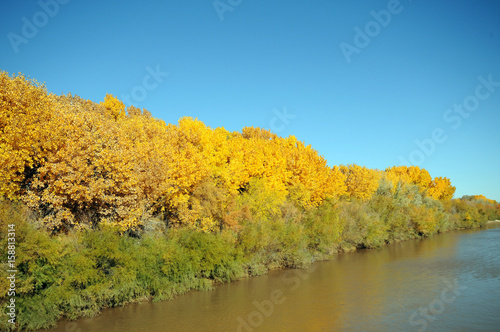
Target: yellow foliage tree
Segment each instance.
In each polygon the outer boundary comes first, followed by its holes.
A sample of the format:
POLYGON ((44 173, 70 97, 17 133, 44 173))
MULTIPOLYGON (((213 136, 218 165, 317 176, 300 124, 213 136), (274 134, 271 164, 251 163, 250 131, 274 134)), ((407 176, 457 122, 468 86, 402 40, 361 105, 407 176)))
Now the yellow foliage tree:
POLYGON ((483 195, 473 195, 472 198, 476 200, 484 202, 490 204, 494 205, 498 203, 495 200, 489 199, 483 195))
POLYGON ((386 178, 391 181, 395 188, 399 183, 404 184, 413 184, 419 186, 422 192, 431 186, 432 179, 428 171, 417 166, 393 166, 385 170, 386 178))
POLYGON ((345 166, 340 166, 340 170, 346 177, 345 181, 346 185, 346 195, 350 198, 355 198, 359 199, 364 200, 370 199, 377 189, 380 181, 381 175, 379 171, 367 168, 363 166, 360 166, 353 164, 345 166))
MULTIPOLYGON (((263 128, 246 127, 240 132, 230 132, 223 128, 212 129, 196 118, 181 118, 176 126, 154 118, 148 111, 131 106, 125 111, 125 104, 109 93, 100 104, 71 95, 59 96, 47 93, 44 86, 21 75, 13 76, 0 72, 0 161, 0 196, 23 201, 40 214, 47 227, 57 232, 77 227, 91 227, 101 222, 118 224, 122 231, 140 228, 150 216, 165 217, 172 226, 190 227, 206 231, 216 231, 225 225, 236 228, 239 221, 247 219, 267 219, 278 213, 285 200, 291 207, 309 209, 318 206, 326 199, 344 195, 364 200, 370 198, 376 190, 382 175, 392 184, 392 190, 401 185, 414 185, 434 199, 450 199, 455 189, 446 177, 432 179, 425 169, 404 166, 387 168, 384 173, 356 165, 329 167, 325 159, 313 148, 293 136, 283 138, 263 128)), ((427 226, 420 231, 427 232, 427 226)))
POLYGON ((26 192, 26 188, 30 185, 30 178, 44 162, 44 151, 51 148, 54 143, 51 139, 51 129, 47 124, 53 121, 53 116, 50 110, 53 106, 54 100, 52 95, 48 95, 45 86, 20 74, 11 78, 6 72, 0 72, 0 129, 1 133, 0 140, 0 195, 12 199, 17 199, 26 192))
POLYGON ((445 177, 436 177, 432 182, 428 190, 428 195, 434 199, 443 200, 448 200, 452 198, 455 192, 456 188, 451 185, 451 181, 445 177))
POLYGON ((101 104, 113 118, 113 119, 118 120, 123 118, 126 116, 124 103, 112 95, 107 93, 105 99, 101 104))

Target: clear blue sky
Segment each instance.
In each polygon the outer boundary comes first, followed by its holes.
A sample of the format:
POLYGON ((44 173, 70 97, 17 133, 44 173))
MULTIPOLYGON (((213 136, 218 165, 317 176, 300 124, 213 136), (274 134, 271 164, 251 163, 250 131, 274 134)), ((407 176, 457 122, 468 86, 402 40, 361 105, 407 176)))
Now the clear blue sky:
POLYGON ((354 163, 380 169, 399 164, 415 164, 425 168, 434 176, 448 176, 457 188, 455 198, 467 194, 483 194, 500 202, 500 82, 500 60, 500 1, 437 1, 425 0, 377 1, 324 0, 306 1, 220 0, 217 11, 212 0, 156 1, 65 1, 56 8, 53 0, 31 1, 24 0, 0 2, 0 68, 10 73, 21 72, 46 83, 48 90, 57 94, 70 92, 99 103, 108 92, 124 100, 128 94, 134 106, 148 109, 154 116, 174 124, 182 116, 196 117, 213 128, 221 126, 236 132, 245 126, 257 126, 272 129, 282 136, 293 135, 311 145, 333 165, 354 163), (479 76, 494 82, 485 85, 478 80, 479 76), (148 72, 161 71, 156 81, 148 72), (381 14, 377 22, 371 11, 381 14))

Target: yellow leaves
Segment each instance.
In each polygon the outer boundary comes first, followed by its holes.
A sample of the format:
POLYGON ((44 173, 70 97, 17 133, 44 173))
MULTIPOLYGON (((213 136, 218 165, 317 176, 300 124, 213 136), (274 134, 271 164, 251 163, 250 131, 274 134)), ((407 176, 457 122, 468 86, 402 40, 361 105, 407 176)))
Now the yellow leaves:
POLYGON ((140 109, 132 105, 127 108, 127 113, 129 117, 133 117, 142 115, 142 113, 140 109))
POLYGON ((494 200, 489 199, 483 195, 473 195, 472 198, 473 199, 480 201, 484 203, 493 204, 491 205, 495 205, 498 203, 494 200))
POLYGON ((396 166, 385 169, 386 178, 392 182, 394 187, 400 182, 403 184, 414 184, 418 186, 423 190, 424 190, 430 186, 432 179, 427 171, 416 166, 409 166, 411 167, 403 166, 396 166))
POLYGON ((327 196, 328 197, 339 197, 345 194, 347 189, 346 185, 345 184, 345 175, 341 172, 339 167, 335 166, 330 170, 332 171, 328 174, 328 178, 329 190, 327 196))
POLYGON ((262 139, 266 140, 273 139, 277 138, 277 135, 273 133, 268 130, 251 126, 253 127, 244 127, 242 130, 242 134, 243 138, 250 139, 262 139))
POLYGON ((428 190, 428 193, 432 198, 442 200, 448 200, 452 198, 455 192, 456 188, 451 185, 451 181, 445 177, 436 177, 432 182, 428 190))
POLYGON ((125 106, 123 102, 117 99, 117 98, 110 94, 106 94, 105 100, 101 104, 113 118, 114 120, 118 120, 125 117, 125 106))
POLYGON ((436 232, 437 223, 434 214, 434 212, 430 209, 423 207, 411 206, 409 214, 412 222, 416 230, 419 234, 427 236, 436 232))
POLYGON ((350 199, 353 197, 358 199, 365 200, 370 199, 377 189, 380 181, 381 175, 379 171, 360 166, 353 164, 345 166, 340 166, 340 170, 346 177, 345 181, 346 185, 346 193, 350 199))
POLYGON ((258 221, 270 220, 274 216, 279 215, 281 205, 285 202, 286 196, 283 192, 273 190, 266 181, 265 179, 253 178, 248 185, 247 191, 238 197, 239 204, 248 206, 254 218, 258 221))
POLYGON ((2 71, 0 79, 0 195, 12 199, 19 198, 41 214, 48 228, 55 230, 80 227, 91 227, 101 222, 113 223, 123 231, 140 227, 144 220, 152 216, 165 216, 171 224, 195 228, 209 232, 218 230, 225 225, 236 228, 239 221, 251 219, 268 219, 280 213, 284 202, 307 209, 319 206, 325 199, 345 195, 364 200, 369 199, 376 190, 382 174, 395 187, 401 184, 417 185, 421 191, 436 199, 452 198, 455 189, 446 178, 431 178, 427 171, 418 167, 391 167, 383 173, 356 165, 329 167, 325 159, 313 148, 293 136, 282 138, 264 128, 246 127, 240 132, 229 132, 223 128, 212 129, 197 119, 181 118, 176 126, 153 118, 150 113, 132 106, 127 108, 128 117, 123 102, 108 93, 100 105, 73 95, 57 96, 47 93, 45 87, 21 75, 10 77, 2 71))
POLYGON ((205 232, 215 232, 219 230, 220 230, 220 222, 210 217, 202 217, 199 223, 197 228, 202 231, 205 232))
POLYGON ((420 192, 427 192, 427 195, 437 200, 447 200, 452 198, 456 188, 452 186, 450 180, 447 178, 437 177, 432 179, 429 173, 425 169, 421 169, 417 166, 406 167, 406 166, 395 167, 397 166, 385 169, 385 177, 393 183, 393 190, 398 184, 409 184, 418 185, 420 192))
POLYGON ((432 185, 432 179, 427 170, 421 168, 417 166, 393 166, 385 170, 385 178, 391 182, 392 186, 393 192, 398 185, 406 185, 410 184, 417 185, 422 193, 423 192, 432 185))
POLYGON ((4 72, 0 72, 0 130, 2 134, 0 138, 0 167, 2 171, 0 178, 0 195, 13 199, 19 198, 23 191, 22 187, 26 172, 30 173, 32 169, 38 167, 43 161, 41 153, 50 143, 50 128, 45 125, 52 119, 50 110, 53 100, 52 95, 48 95, 44 86, 39 84, 34 80, 30 80, 21 75, 10 77, 4 72))

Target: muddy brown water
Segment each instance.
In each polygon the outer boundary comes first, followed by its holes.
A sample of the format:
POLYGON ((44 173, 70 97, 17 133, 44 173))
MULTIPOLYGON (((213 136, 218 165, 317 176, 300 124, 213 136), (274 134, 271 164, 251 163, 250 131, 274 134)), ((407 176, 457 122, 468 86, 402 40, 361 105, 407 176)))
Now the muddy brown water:
POLYGON ((212 292, 192 292, 178 297, 171 301, 134 303, 123 307, 104 310, 98 317, 70 322, 61 321, 56 328, 48 331, 68 332, 101 331, 111 332, 126 331, 296 331, 500 331, 500 223, 494 223, 481 230, 452 232, 435 236, 428 239, 409 241, 374 250, 362 250, 346 254, 339 254, 333 260, 315 263, 309 270, 289 270, 273 271, 265 276, 246 279, 218 286, 212 292))

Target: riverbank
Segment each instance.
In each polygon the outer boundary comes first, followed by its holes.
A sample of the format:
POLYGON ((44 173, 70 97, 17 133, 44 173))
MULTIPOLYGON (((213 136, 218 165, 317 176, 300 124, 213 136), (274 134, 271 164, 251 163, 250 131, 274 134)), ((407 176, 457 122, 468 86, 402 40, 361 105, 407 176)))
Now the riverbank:
MULTIPOLYGON (((121 306, 131 302, 168 300, 192 290, 210 290, 217 284, 265 274, 270 270, 289 268, 306 268, 313 262, 330 258, 336 253, 365 248, 376 248, 384 245, 464 228, 470 229, 484 226, 489 217, 484 206, 471 204, 461 200, 451 201, 445 204, 433 201, 420 206, 396 198, 378 195, 367 201, 328 201, 314 209, 301 211, 286 205, 273 218, 243 221, 237 230, 225 229, 219 232, 206 232, 185 228, 166 228, 164 223, 157 222, 137 236, 123 235, 115 226, 103 224, 98 228, 64 234, 52 235, 41 227, 36 218, 22 205, 5 201, 1 204, 2 242, 6 244, 8 224, 15 224, 17 273, 16 278, 16 327, 31 330, 54 326, 61 319, 74 319, 98 315, 105 308, 121 306)), ((2 330, 14 330, 6 315, 2 313, 2 330)), ((2 282, 6 281, 5 269, 2 273, 2 282)), ((7 297, 0 300, 5 306, 7 297)))
POLYGON ((114 332, 144 330, 152 332, 168 331, 239 331, 309 331, 414 331, 427 325, 427 330, 494 330, 499 324, 499 317, 496 313, 500 300, 491 289, 500 289, 498 276, 500 271, 499 257, 495 251, 500 235, 498 222, 476 231, 452 231, 421 240, 410 240, 386 246, 377 250, 360 250, 346 254, 336 254, 333 260, 314 263, 309 269, 301 270, 289 269, 269 272, 266 276, 249 278, 218 286, 211 292, 191 292, 172 301, 136 303, 119 308, 105 310, 97 317, 72 321, 62 321, 50 332, 85 331, 101 331, 114 332), (427 317, 419 308, 429 308, 427 317), (443 291, 447 293, 444 301, 440 298, 443 291), (460 293, 453 293, 457 286, 460 293))
POLYGON ((2 71, 0 75, 0 129, 4 129, 0 139, 3 161, 0 175, 0 241, 3 245, 0 285, 7 291, 0 293, 0 304, 10 311, 0 312, 0 328, 4 330, 46 328, 63 318, 94 317, 103 309, 143 300, 161 301, 189 291, 211 289, 215 284, 263 274, 275 269, 307 267, 312 262, 329 258, 336 253, 363 248, 373 248, 410 239, 427 237, 454 229, 473 229, 500 218, 500 205, 496 201, 477 195, 453 199, 456 189, 446 177, 432 177, 427 170, 416 166, 394 166, 381 170, 353 164, 329 166, 327 160, 311 146, 293 136, 281 137, 263 128, 247 127, 231 132, 222 127, 212 128, 197 119, 183 117, 174 125, 152 117, 149 111, 126 105, 113 95, 107 94, 102 102, 93 102, 71 94, 57 95, 48 92, 44 86, 20 74, 12 76, 2 71))

